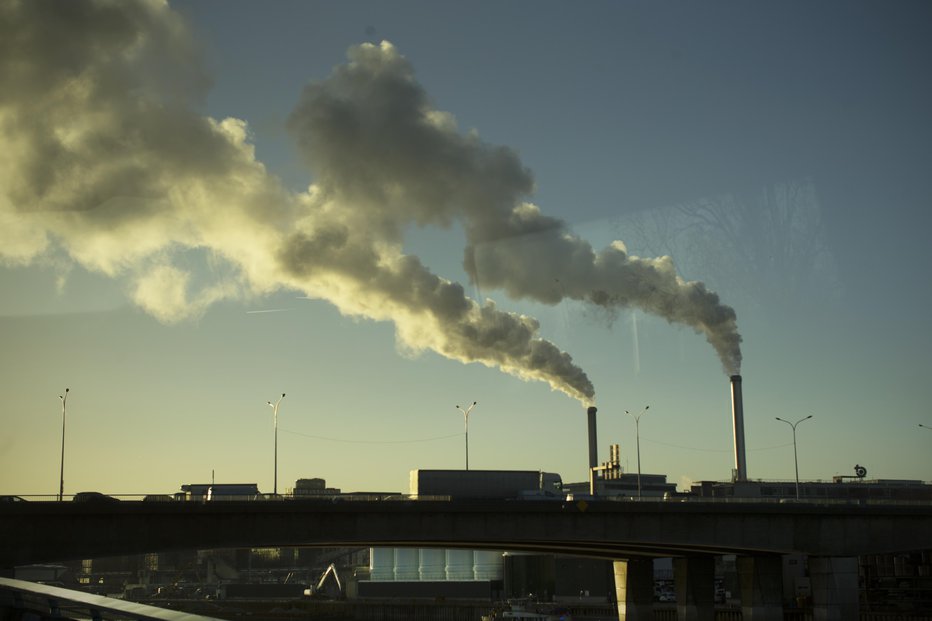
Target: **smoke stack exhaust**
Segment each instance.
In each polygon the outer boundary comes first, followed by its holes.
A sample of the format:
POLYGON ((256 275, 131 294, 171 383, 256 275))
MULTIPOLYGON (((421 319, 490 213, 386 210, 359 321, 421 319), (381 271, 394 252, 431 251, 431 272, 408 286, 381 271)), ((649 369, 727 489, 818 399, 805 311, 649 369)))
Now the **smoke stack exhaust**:
POLYGON ((743 412, 742 381, 741 375, 734 375, 730 376, 731 384, 732 401, 733 413, 734 439, 734 454, 735 460, 734 477, 735 481, 746 481, 747 477, 745 447, 745 442, 743 412))
POLYGON ((589 471, 598 466, 597 451, 597 440, 596 417, 597 409, 594 405, 587 408, 588 422, 588 432, 589 454, 589 471))

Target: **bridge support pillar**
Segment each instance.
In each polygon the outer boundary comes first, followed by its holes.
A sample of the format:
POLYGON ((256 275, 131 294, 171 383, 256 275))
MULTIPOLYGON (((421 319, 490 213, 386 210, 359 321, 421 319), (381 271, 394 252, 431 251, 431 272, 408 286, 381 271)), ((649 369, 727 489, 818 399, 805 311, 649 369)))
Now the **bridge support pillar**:
POLYGON ((783 590, 782 559, 778 556, 737 556, 736 560, 743 621, 783 621, 783 590))
POLYGON ((808 567, 812 596, 814 621, 842 621, 859 618, 858 561, 856 557, 808 557, 808 567))
POLYGON ((674 558, 674 580, 677 603, 677 621, 714 621, 715 617, 714 600, 714 558, 710 556, 691 556, 683 558, 674 558))
POLYGON ((653 561, 649 559, 627 559, 613 561, 616 598, 619 621, 648 621, 652 620, 653 596, 653 561))

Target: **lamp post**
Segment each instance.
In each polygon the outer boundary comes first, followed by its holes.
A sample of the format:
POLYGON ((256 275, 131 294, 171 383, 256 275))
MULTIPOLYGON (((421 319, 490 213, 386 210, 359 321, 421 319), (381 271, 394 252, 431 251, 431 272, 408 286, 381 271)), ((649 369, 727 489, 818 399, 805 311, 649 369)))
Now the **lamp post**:
POLYGON ((464 409, 457 404, 456 408, 463 413, 464 417, 465 439, 465 468, 468 472, 469 467, 468 464, 468 418, 469 414, 472 410, 478 403, 474 401, 468 408, 464 409))
POLYGON ((270 401, 266 403, 273 408, 274 443, 274 472, 273 495, 277 495, 277 427, 279 406, 282 400, 286 396, 283 392, 281 396, 274 404, 270 401))
POLYGON ((797 446, 796 435, 796 426, 806 420, 810 419, 814 416, 812 414, 792 423, 779 417, 775 417, 776 420, 783 422, 791 426, 793 433, 794 459, 796 486, 796 499, 800 499, 798 466, 797 446))
POLYGON ((62 406, 62 431, 61 454, 60 485, 60 489, 58 498, 59 502, 63 500, 63 491, 64 485, 63 481, 64 461, 65 435, 66 405, 67 397, 70 389, 66 387, 65 394, 59 396, 62 406))
POLYGON ((925 425, 924 425, 920 423, 918 426, 922 428, 923 428, 927 429, 932 430, 932 427, 925 425))
POLYGON ((627 410, 624 411, 635 419, 636 427, 637 459, 638 475, 637 479, 638 485, 638 498, 640 499, 642 495, 641 480, 641 467, 640 460, 639 437, 639 419, 649 408, 648 404, 640 413, 636 415, 627 410))

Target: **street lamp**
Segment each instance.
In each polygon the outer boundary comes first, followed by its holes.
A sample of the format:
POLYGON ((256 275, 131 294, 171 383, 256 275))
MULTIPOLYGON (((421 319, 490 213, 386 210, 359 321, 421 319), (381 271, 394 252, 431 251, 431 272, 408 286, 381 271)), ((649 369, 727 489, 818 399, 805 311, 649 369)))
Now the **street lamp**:
POLYGON ((465 468, 468 472, 469 467, 468 464, 468 418, 469 414, 472 410, 478 403, 474 401, 468 408, 464 409, 458 405, 455 408, 462 412, 464 416, 465 438, 465 468))
POLYGON ((634 418, 636 425, 637 458, 638 476, 637 480, 638 482, 638 498, 640 499, 642 494, 641 483, 641 467, 640 460, 639 437, 639 419, 649 408, 648 404, 640 413, 636 415, 625 409, 626 413, 634 418))
POLYGON ((792 423, 779 417, 775 417, 776 420, 783 422, 791 426, 793 433, 794 457, 794 461, 796 480, 796 495, 797 501, 800 497, 797 449, 796 432, 796 426, 806 420, 810 419, 814 416, 812 414, 792 423))
POLYGON ((58 500, 63 501, 63 476, 64 458, 65 436, 66 401, 70 389, 66 387, 65 394, 59 396, 62 406, 62 431, 61 454, 60 486, 58 500))
POLYGON ((274 472, 273 495, 277 495, 277 446, 278 412, 280 404, 286 393, 282 393, 281 397, 273 404, 270 400, 266 403, 273 408, 274 441, 274 472))
POLYGON ((932 427, 925 425, 924 425, 920 423, 918 426, 922 428, 923 428, 927 429, 932 430, 932 427))

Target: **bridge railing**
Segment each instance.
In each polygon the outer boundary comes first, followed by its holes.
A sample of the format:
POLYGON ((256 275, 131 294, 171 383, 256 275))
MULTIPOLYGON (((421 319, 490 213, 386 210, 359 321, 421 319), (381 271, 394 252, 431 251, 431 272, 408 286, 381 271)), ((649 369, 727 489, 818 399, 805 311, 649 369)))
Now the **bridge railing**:
POLYGON ((10 618, 73 619, 92 619, 99 621, 218 621, 214 618, 164 609, 63 588, 0 577, 0 610, 11 612, 10 618))
MULTIPOLYGON (((311 494, 289 495, 267 493, 251 494, 228 494, 212 496, 209 500, 202 496, 188 497, 165 494, 118 493, 110 494, 101 494, 88 499, 79 494, 63 496, 62 502, 98 502, 121 501, 164 502, 196 502, 253 501, 283 501, 290 502, 313 501, 318 502, 328 500, 344 502, 348 501, 385 502, 418 500, 427 501, 448 501, 453 498, 448 495, 417 495, 390 493, 352 493, 312 495, 311 494)), ((6 502, 58 502, 58 495, 50 494, 25 494, 23 495, 0 495, 0 506, 6 502)))
MULTIPOLYGON (((450 501, 454 497, 447 495, 418 495, 386 493, 358 493, 307 495, 256 494, 240 495, 217 495, 208 500, 202 497, 186 498, 165 494, 116 493, 86 498, 79 495, 65 495, 62 502, 105 502, 128 501, 151 502, 218 502, 233 501, 286 502, 319 501, 348 502, 358 501, 369 502, 428 501, 450 501)), ((932 504, 932 500, 873 498, 790 498, 759 496, 733 496, 647 495, 643 496, 603 495, 589 496, 569 495, 565 501, 636 503, 700 503, 723 504, 781 504, 831 506, 926 506, 932 504)), ((0 495, 0 507, 7 502, 52 502, 58 500, 58 495, 0 495)), ((513 499, 517 502, 542 502, 534 499, 513 499)), ((559 502, 562 498, 556 498, 553 502, 559 502)))

